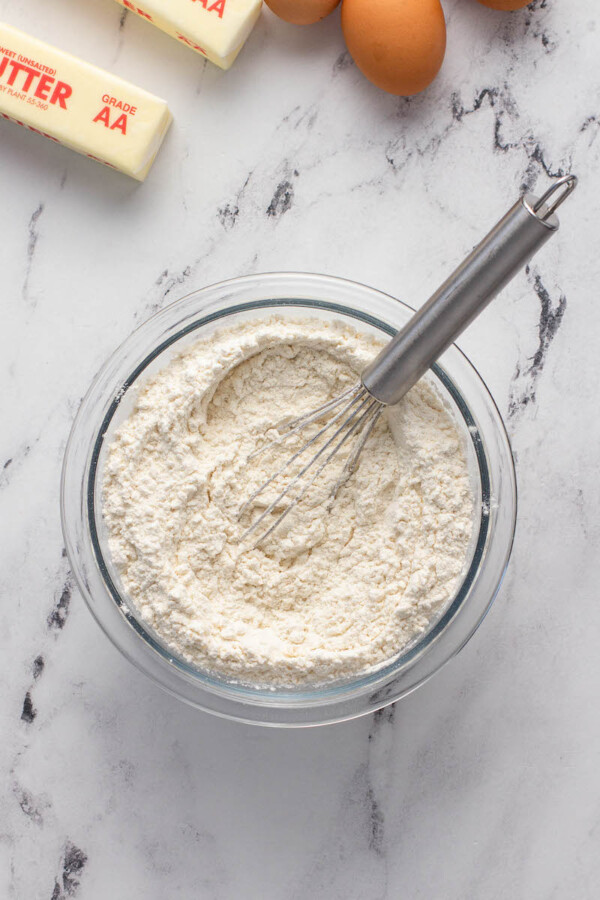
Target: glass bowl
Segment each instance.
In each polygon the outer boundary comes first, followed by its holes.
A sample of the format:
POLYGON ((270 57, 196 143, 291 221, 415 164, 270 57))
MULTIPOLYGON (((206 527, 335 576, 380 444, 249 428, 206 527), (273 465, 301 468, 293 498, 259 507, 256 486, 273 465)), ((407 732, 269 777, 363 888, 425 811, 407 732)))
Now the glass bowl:
POLYGON ((430 373, 463 428, 473 465, 477 502, 471 556, 454 598, 424 634, 402 649, 398 656, 374 671, 349 679, 316 687, 261 689, 215 677, 179 658, 143 620, 120 589, 104 540, 100 498, 101 470, 112 432, 132 410, 137 386, 188 344, 222 326, 271 314, 342 319, 365 331, 393 335, 409 318, 414 310, 390 296, 360 284, 331 277, 306 274, 280 273, 239 278, 198 290, 171 305, 144 323, 118 348, 96 376, 77 413, 65 453, 61 489, 61 515, 67 553, 79 587, 94 617, 115 646, 137 667, 170 693, 195 707, 232 719, 272 726, 300 726, 322 724, 360 716, 398 700, 428 679, 465 645, 483 619, 498 590, 510 556, 516 519, 516 487, 511 449, 500 414, 478 373, 455 345, 446 352, 430 373))

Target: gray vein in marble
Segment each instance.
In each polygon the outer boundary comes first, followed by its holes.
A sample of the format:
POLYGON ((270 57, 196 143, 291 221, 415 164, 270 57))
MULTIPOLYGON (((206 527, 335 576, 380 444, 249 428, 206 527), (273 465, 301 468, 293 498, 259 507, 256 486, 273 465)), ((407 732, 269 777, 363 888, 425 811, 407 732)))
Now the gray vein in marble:
POLYGON ((237 204, 228 203, 224 206, 219 208, 217 214, 220 223, 226 231, 230 230, 235 226, 237 218, 239 215, 240 210, 237 204))
POLYGON ((532 358, 517 363, 511 386, 508 410, 508 419, 513 419, 521 414, 526 407, 535 403, 537 383, 546 363, 548 351, 561 325, 567 306, 566 296, 561 293, 557 301, 553 303, 548 290, 545 286, 538 271, 528 266, 527 270, 528 278, 540 303, 540 315, 538 325, 538 346, 532 358))
POLYGON ((547 28, 548 15, 540 13, 549 9, 548 0, 534 0, 523 10, 521 15, 504 17, 500 34, 505 46, 512 56, 516 57, 515 48, 526 38, 530 36, 541 44, 544 53, 551 54, 558 46, 556 38, 552 36, 547 28))
POLYGON ((553 167, 545 160, 544 150, 541 144, 531 137, 524 140, 523 146, 529 158, 529 163, 523 177, 521 188, 524 191, 531 190, 535 185, 541 170, 550 178, 556 178, 566 174, 566 171, 571 169, 571 165, 568 161, 565 168, 561 166, 553 167))
POLYGON ((211 64, 208 59, 202 57, 198 54, 195 55, 198 57, 199 74, 195 92, 197 97, 200 94, 204 83, 205 77, 206 72, 210 70, 211 64))
POLYGON ((240 188, 235 195, 234 200, 228 202, 217 210, 217 217, 223 228, 227 231, 233 229, 237 223, 240 215, 242 202, 247 189, 254 174, 254 169, 251 169, 240 188))
POLYGON ((240 211, 240 204, 253 174, 254 170, 250 170, 244 182, 236 195, 234 200, 227 203, 222 207, 218 207, 217 214, 220 223, 225 230, 230 230, 236 225, 240 211))
MULTIPOLYGON (((278 166, 277 184, 265 210, 267 217, 277 219, 292 208, 294 200, 294 187, 293 180, 299 177, 299 170, 285 158, 278 166)), ((312 131, 317 120, 318 114, 318 108, 313 104, 306 108, 296 105, 284 116, 276 128, 274 133, 279 133, 282 129, 294 132, 304 129, 306 136, 312 131)), ((231 230, 238 222, 242 212, 242 204, 249 186, 256 174, 256 169, 252 167, 234 198, 217 209, 217 217, 224 230, 231 230)))
POLYGON ((36 248, 39 237, 38 221, 44 210, 45 204, 41 201, 38 206, 30 218, 28 226, 28 240, 26 260, 26 269, 22 292, 22 297, 24 301, 29 301, 29 282, 36 248))
MULTIPOLYGON (((471 106, 464 106, 459 90, 451 94, 449 106, 452 119, 444 125, 440 131, 432 135, 423 147, 415 143, 407 148, 406 137, 403 133, 386 144, 385 151, 385 159, 395 173, 399 173, 414 156, 421 158, 428 156, 435 156, 443 142, 453 129, 462 122, 464 118, 480 111, 484 106, 485 100, 494 113, 493 144, 494 150, 505 150, 517 148, 518 144, 502 146, 499 139, 499 132, 503 115, 507 113, 514 118, 518 117, 516 104, 506 84, 502 88, 484 87, 477 91, 471 106), (405 152, 401 158, 396 157, 398 149, 405 152)), ((425 98, 421 95, 413 98, 399 98, 398 114, 402 115, 404 109, 411 104, 417 107, 425 103, 425 98)))
POLYGON ((70 573, 64 583, 59 597, 47 618, 48 629, 61 631, 65 625, 69 615, 72 592, 72 581, 70 573))
MULTIPOLYGON (((32 724, 37 715, 37 709, 34 707, 32 695, 33 684, 30 689, 26 691, 21 714, 21 720, 28 725, 32 724)), ((44 671, 45 661, 43 656, 40 653, 34 660, 32 666, 32 672, 34 683, 39 680, 44 671)))
POLYGON ((151 311, 156 311, 175 287, 185 284, 192 272, 192 266, 188 265, 183 268, 178 274, 170 274, 168 268, 163 271, 155 282, 156 286, 161 288, 161 302, 151 311))
POLYGON ((370 827, 369 848, 380 856, 384 856, 385 819, 382 811, 376 798, 372 786, 369 784, 367 788, 366 797, 366 802, 370 812, 370 827))
MULTIPOLYGON (((278 165, 278 178, 277 185, 269 202, 264 211, 267 217, 276 221, 292 208, 294 200, 294 187, 293 180, 299 177, 299 170, 291 166, 287 159, 278 165)), ((161 289, 159 298, 146 304, 135 313, 134 321, 142 321, 162 308, 169 295, 174 288, 183 284, 190 279, 200 261, 200 256, 192 263, 185 266, 179 274, 171 275, 168 269, 164 269, 155 281, 155 286, 161 289)), ((233 200, 217 208, 217 218, 226 232, 233 229, 241 216, 242 202, 256 170, 251 169, 233 200)), ((283 118, 276 131, 284 125, 289 125, 294 131, 302 125, 309 131, 313 128, 316 118, 316 111, 310 106, 306 111, 297 106, 283 118)), ((217 239, 213 237, 209 244, 205 248, 204 256, 210 255, 217 239)))
POLYGON ((189 282, 200 260, 198 257, 193 263, 184 265, 178 272, 172 272, 167 268, 163 269, 154 281, 154 287, 159 290, 153 291, 154 297, 148 300, 142 305, 137 307, 133 315, 133 322, 138 323, 143 323, 151 316, 160 311, 174 289, 189 282))
POLYGON ((365 800, 369 813, 370 829, 369 848, 381 857, 385 856, 385 818, 382 807, 382 798, 378 797, 372 779, 372 771, 374 750, 378 744, 385 740, 389 732, 393 730, 395 715, 395 706, 391 705, 375 712, 372 719, 372 725, 368 734, 368 756, 366 772, 367 787, 365 800))
MULTIPOLYGON (((294 186, 290 180, 282 180, 277 186, 270 202, 266 210, 266 215, 275 218, 279 218, 291 208, 294 200, 294 186)), ((297 177, 298 173, 296 169, 293 174, 297 177)))
MULTIPOLYGON (((574 502, 577 513, 577 519, 580 526, 582 535, 585 540, 591 541, 593 546, 600 546, 600 518, 596 515, 597 504, 590 496, 590 492, 577 487, 575 495, 574 502)), ((597 488, 596 494, 600 493, 597 488)))
POLYGON ((344 791, 333 829, 328 835, 327 842, 311 865, 292 897, 296 900, 311 898, 340 898, 348 896, 356 897, 356 886, 346 891, 336 875, 341 871, 352 871, 357 864, 368 873, 369 900, 385 900, 388 896, 388 845, 385 809, 387 798, 387 785, 393 753, 395 710, 393 705, 373 714, 367 736, 365 757, 354 770, 344 791))
POLYGON ((116 63, 119 58, 123 48, 125 35, 125 27, 129 14, 129 10, 123 6, 119 14, 119 18, 117 34, 117 40, 113 57, 113 63, 116 63))
MULTIPOLYGON (((559 177, 572 168, 572 153, 557 165, 547 160, 547 152, 540 141, 531 130, 526 130, 515 140, 504 137, 504 126, 509 121, 513 130, 518 128, 521 116, 516 100, 506 80, 501 86, 486 86, 477 91, 470 106, 465 106, 460 91, 452 92, 450 100, 451 120, 422 147, 417 144, 407 145, 404 133, 387 142, 384 150, 386 161, 395 173, 400 172, 415 155, 420 158, 426 155, 434 155, 454 127, 462 122, 464 118, 478 112, 487 105, 492 110, 494 118, 492 140, 493 151, 505 154, 514 151, 524 151, 527 161, 522 181, 522 190, 529 190, 534 186, 540 173, 550 178, 559 177)), ((400 114, 409 100, 418 106, 426 102, 426 98, 422 95, 414 98, 402 98, 399 107, 400 114)), ((597 124, 596 116, 586 118, 579 131, 583 132, 597 124)))
POLYGON ((28 725, 32 724, 37 715, 37 710, 33 705, 32 697, 30 691, 27 691, 23 702, 23 706, 20 719, 28 725))
POLYGON ((62 900, 74 897, 78 894, 82 874, 88 861, 88 857, 86 853, 70 841, 66 842, 64 849, 63 857, 61 862, 62 870, 60 874, 56 877, 54 888, 50 900, 62 900))
POLYGON ((600 117, 596 115, 589 115, 584 121, 580 127, 579 132, 581 133, 590 132, 589 146, 591 146, 597 137, 600 129, 600 117))
POLYGON ((5 461, 0 472, 0 490, 8 485, 11 480, 30 454, 32 447, 30 444, 24 444, 5 461))
MULTIPOLYGON (((369 900, 387 900, 387 869, 384 843, 385 839, 384 820, 369 777, 368 764, 363 761, 355 770, 346 788, 334 823, 326 842, 291 896, 291 900, 305 900, 309 898, 341 898, 347 894, 337 887, 337 873, 350 872, 360 859, 361 869, 367 873, 369 885, 369 900)), ((357 897, 353 891, 350 896, 357 897)))
POLYGON ((137 308, 133 315, 133 319, 135 323, 145 322, 148 318, 161 310, 174 289, 187 283, 190 279, 200 259, 196 259, 192 264, 186 265, 178 272, 173 273, 167 268, 163 269, 154 281, 154 287, 158 289, 154 298, 149 300, 137 308), (155 297, 158 292, 158 298, 155 297))
POLYGON ((295 105, 291 111, 283 117, 281 122, 275 131, 278 132, 289 123, 294 131, 299 130, 301 125, 305 127, 306 132, 310 132, 313 128, 318 118, 318 108, 314 103, 305 108, 300 105, 295 105))
POLYGON ((47 799, 42 797, 34 797, 32 793, 24 788, 16 781, 13 783, 13 793, 22 812, 31 822, 38 826, 42 826, 44 821, 44 814, 50 805, 47 799))
POLYGON ((486 87, 481 90, 470 107, 466 108, 461 100, 460 93, 456 91, 452 93, 450 100, 452 117, 459 122, 466 116, 471 115, 479 110, 486 99, 489 103, 489 105, 493 108, 499 93, 497 88, 490 88, 486 87))
POLYGON ((493 137, 493 147, 496 152, 505 153, 516 150, 524 151, 528 160, 521 187, 524 191, 531 190, 541 172, 551 178, 558 177, 565 174, 566 169, 561 166, 554 167, 546 160, 543 146, 530 131, 525 133, 519 140, 513 141, 503 138, 503 126, 507 118, 514 123, 520 119, 519 108, 506 82, 501 88, 489 87, 484 88, 477 94, 471 107, 465 107, 458 92, 453 93, 451 99, 452 117, 457 122, 461 122, 463 118, 479 111, 486 100, 494 114, 493 137))
POLYGON ((334 76, 341 72, 345 71, 347 69, 352 67, 353 61, 349 51, 345 50, 340 53, 334 63, 332 69, 334 76))
POLYGON ((32 668, 34 680, 37 680, 42 674, 44 670, 45 665, 45 661, 43 655, 38 655, 34 660, 32 668))

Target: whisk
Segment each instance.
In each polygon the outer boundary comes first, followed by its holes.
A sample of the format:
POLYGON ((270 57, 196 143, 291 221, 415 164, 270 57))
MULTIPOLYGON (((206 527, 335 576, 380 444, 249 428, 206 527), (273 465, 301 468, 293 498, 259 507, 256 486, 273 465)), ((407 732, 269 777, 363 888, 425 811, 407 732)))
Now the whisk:
POLYGON ((272 483, 311 449, 312 453, 277 496, 252 523, 242 536, 242 542, 257 532, 273 513, 278 515, 254 542, 257 547, 277 528, 306 495, 311 487, 342 448, 352 442, 350 452, 330 491, 331 502, 356 468, 360 455, 386 406, 397 404, 436 360, 558 229, 557 209, 576 187, 577 179, 573 174, 558 178, 539 199, 528 193, 523 195, 441 286, 363 371, 360 382, 321 406, 296 418, 274 426, 279 435, 251 455, 250 460, 316 423, 325 422, 278 470, 254 491, 239 511, 239 519, 272 483))

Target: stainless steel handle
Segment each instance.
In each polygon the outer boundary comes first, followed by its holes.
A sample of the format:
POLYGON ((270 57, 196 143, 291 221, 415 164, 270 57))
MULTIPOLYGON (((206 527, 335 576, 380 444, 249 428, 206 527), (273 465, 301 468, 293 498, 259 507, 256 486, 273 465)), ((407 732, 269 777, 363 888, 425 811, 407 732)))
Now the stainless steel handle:
POLYGON ((363 372, 362 383, 373 397, 386 404, 396 404, 436 360, 558 229, 559 223, 555 210, 575 188, 578 179, 568 174, 554 182, 540 199, 527 193, 515 204, 480 243, 363 372))

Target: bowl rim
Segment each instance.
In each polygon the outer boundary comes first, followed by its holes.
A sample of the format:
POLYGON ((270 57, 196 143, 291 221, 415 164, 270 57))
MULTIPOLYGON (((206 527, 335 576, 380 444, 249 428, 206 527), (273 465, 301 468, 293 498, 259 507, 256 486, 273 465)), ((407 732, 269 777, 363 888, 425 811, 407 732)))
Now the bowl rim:
POLYGON ((147 367, 177 341, 215 321, 240 312, 297 307, 318 309, 363 321, 392 336, 396 328, 380 318, 355 307, 323 299, 331 291, 359 293, 407 315, 413 314, 411 307, 391 295, 355 281, 310 273, 270 272, 229 279, 187 293, 144 321, 115 349, 94 377, 81 403, 66 446, 61 479, 61 518, 67 553, 77 583, 92 614, 114 645, 137 667, 167 691, 194 706, 228 718, 268 725, 313 725, 353 718, 398 700, 427 680, 461 649, 481 623, 500 588, 512 550, 516 521, 516 481, 509 439, 498 408, 478 371, 456 344, 448 352, 467 371, 496 427, 504 465, 503 502, 510 507, 503 531, 503 545, 487 600, 469 627, 461 633, 434 667, 428 667, 401 685, 398 676, 412 671, 456 619, 470 598, 493 536, 494 516, 490 463, 480 428, 463 393, 446 370, 447 354, 431 368, 463 417, 473 442, 482 492, 482 513, 472 560, 456 594, 425 634, 404 648, 398 656, 364 675, 311 689, 257 689, 203 673, 173 653, 133 612, 111 578, 96 530, 97 467, 104 437, 123 396, 147 367), (91 454, 87 454, 83 473, 81 453, 75 451, 87 423, 85 417, 112 365, 120 364, 136 341, 169 322, 160 339, 147 344, 143 355, 113 387, 106 411, 96 425, 91 454), (93 574, 86 537, 90 540, 94 563, 106 594, 140 641, 137 650, 108 618, 96 595, 103 592, 93 574), (232 290, 272 294, 285 286, 291 297, 272 296, 241 300, 222 299, 232 290), (77 507, 84 515, 75 523, 72 512, 74 489, 78 496, 77 507), (172 319, 191 306, 193 310, 173 325, 172 319), (166 678, 165 665, 178 675, 166 678))

